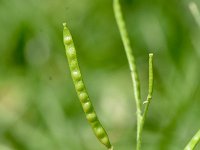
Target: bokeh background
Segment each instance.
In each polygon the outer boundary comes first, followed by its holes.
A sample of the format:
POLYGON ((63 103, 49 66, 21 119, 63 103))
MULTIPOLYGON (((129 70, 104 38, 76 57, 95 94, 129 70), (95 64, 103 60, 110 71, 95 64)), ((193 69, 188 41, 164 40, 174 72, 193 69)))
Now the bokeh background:
MULTIPOLYGON (((135 148, 136 140, 136 112, 129 68, 124 50, 114 17, 111 0, 4 0, 0 0, 0 150, 101 150, 105 149, 97 140, 86 120, 72 82, 62 40, 62 23, 66 21, 72 33, 77 50, 77 54, 84 79, 92 101, 101 121, 106 129, 116 150, 130 150, 135 148)), ((200 29, 191 14, 188 7, 190 0, 142 0, 121 0, 124 15, 133 48, 141 82, 142 97, 145 101, 148 90, 148 52, 154 52, 154 65, 155 81, 153 98, 144 128, 143 137, 143 150, 181 150, 200 127, 200 39, 200 29)), ((200 1, 196 0, 197 4, 200 8, 200 1)))

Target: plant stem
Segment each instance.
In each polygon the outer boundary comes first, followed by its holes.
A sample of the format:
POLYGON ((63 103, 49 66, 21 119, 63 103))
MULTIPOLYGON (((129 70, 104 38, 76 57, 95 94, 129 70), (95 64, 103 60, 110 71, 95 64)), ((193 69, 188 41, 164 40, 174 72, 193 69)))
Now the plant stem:
MULTIPOLYGON (((143 116, 142 114, 141 127, 139 133, 139 137, 142 137, 142 132, 146 117, 149 107, 152 97, 153 89, 153 53, 150 53, 149 56, 149 80, 148 95, 146 101, 145 100, 143 104, 147 104, 145 106, 143 116)), ((141 142, 141 139, 140 140, 141 142)))
POLYGON ((145 122, 146 115, 148 111, 149 106, 152 98, 153 88, 153 53, 150 53, 149 56, 149 82, 148 93, 147 100, 143 103, 146 104, 143 115, 142 120, 144 120, 145 122))
MULTIPOLYGON (((198 131, 192 138, 189 142, 184 149, 185 150, 193 150, 200 141, 200 128, 198 131)), ((193 16, 199 27, 200 27, 200 13, 198 8, 195 2, 190 2, 189 7, 190 10, 193 16)))
POLYGON ((193 150, 200 141, 200 128, 198 131, 192 138, 189 142, 184 149, 185 150, 193 150))
POLYGON ((132 79, 134 92, 136 104, 137 118, 137 144, 136 149, 139 150, 140 150, 141 144, 141 139, 140 135, 141 135, 139 131, 141 131, 141 117, 142 119, 141 110, 141 103, 140 86, 139 79, 136 66, 135 59, 132 53, 132 48, 131 50, 130 42, 126 28, 126 27, 122 14, 121 7, 119 1, 120 0, 114 0, 113 3, 114 12, 116 20, 120 33, 125 50, 128 61, 132 79))
POLYGON ((197 3, 191 2, 190 1, 189 8, 193 16, 199 27, 200 27, 200 13, 198 8, 196 4, 197 3))
POLYGON ((114 150, 114 149, 113 145, 110 149, 107 150, 114 150))

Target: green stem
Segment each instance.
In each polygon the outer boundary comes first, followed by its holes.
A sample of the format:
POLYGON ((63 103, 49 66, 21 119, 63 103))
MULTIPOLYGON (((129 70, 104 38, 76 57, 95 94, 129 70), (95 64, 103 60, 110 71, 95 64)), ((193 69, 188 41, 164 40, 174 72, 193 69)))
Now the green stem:
POLYGON ((184 149, 185 150, 193 150, 200 141, 200 128, 198 131, 192 138, 189 142, 184 149))
POLYGON ((191 2, 190 1, 189 8, 193 16, 199 27, 200 27, 200 13, 198 8, 196 4, 197 3, 191 2))
POLYGON ((131 50, 130 42, 126 28, 126 27, 122 14, 121 7, 119 1, 120 0, 114 0, 113 3, 114 12, 116 20, 120 33, 125 50, 128 61, 132 79, 134 90, 135 99, 136 103, 137 115, 137 144, 136 149, 139 150, 140 150, 141 144, 141 139, 139 130, 140 132, 141 130, 141 103, 140 86, 139 79, 136 67, 135 59, 132 53, 132 48, 131 50))
POLYGON ((142 120, 144 123, 147 114, 150 103, 152 98, 153 88, 153 53, 150 53, 149 56, 149 82, 148 93, 147 100, 143 103, 146 104, 143 115, 142 120))
POLYGON ((145 106, 143 116, 142 114, 141 127, 139 133, 139 137, 142 137, 142 132, 145 121, 149 107, 152 97, 153 89, 153 53, 150 53, 149 56, 149 82, 148 93, 147 100, 143 102, 145 103, 143 104, 147 104, 145 106))

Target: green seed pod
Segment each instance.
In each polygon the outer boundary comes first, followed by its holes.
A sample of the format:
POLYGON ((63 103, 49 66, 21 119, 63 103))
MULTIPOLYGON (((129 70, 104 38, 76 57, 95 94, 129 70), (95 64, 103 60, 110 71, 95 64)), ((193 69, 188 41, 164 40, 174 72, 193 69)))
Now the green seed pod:
POLYGON ((84 84, 83 81, 77 81, 79 82, 75 83, 75 87, 78 92, 79 92, 83 91, 85 87, 84 88, 84 84))
POLYGON ((76 60, 71 60, 70 67, 72 70, 76 70, 77 69, 77 65, 78 65, 76 60))
POLYGON ((86 113, 86 117, 89 122, 92 123, 96 122, 97 121, 97 117, 95 112, 94 111, 90 113, 86 113))
POLYGON ((113 150, 113 148, 110 143, 108 136, 105 130, 102 126, 98 118, 94 109, 91 101, 90 100, 84 84, 80 70, 77 59, 76 52, 72 37, 67 27, 65 22, 63 25, 64 26, 63 35, 64 43, 65 47, 71 74, 75 87, 77 93, 83 109, 85 113, 86 117, 94 132, 94 133, 101 143, 105 145, 109 150, 113 150))
POLYGON ((79 93, 79 95, 78 96, 81 102, 81 103, 85 103, 85 102, 89 101, 89 97, 88 97, 87 93, 84 92, 86 91, 79 93))
POLYGON ((69 47, 68 49, 68 53, 69 59, 75 59, 76 57, 76 55, 74 47, 69 47))
POLYGON ((95 132, 96 132, 98 137, 101 138, 105 137, 104 136, 104 129, 101 127, 97 127, 96 129, 95 127, 95 132))
MULTIPOLYGON (((100 139, 103 144, 105 144, 109 142, 109 140, 105 135, 104 137, 100 139)), ((112 149, 112 148, 113 147, 109 148, 112 149)))
POLYGON ((79 70, 74 69, 73 73, 72 71, 72 77, 75 78, 73 79, 77 81, 81 80, 81 75, 79 70))
POLYGON ((86 102, 83 104, 83 108, 87 114, 88 113, 89 113, 93 111, 92 108, 91 104, 88 100, 88 102, 86 102))

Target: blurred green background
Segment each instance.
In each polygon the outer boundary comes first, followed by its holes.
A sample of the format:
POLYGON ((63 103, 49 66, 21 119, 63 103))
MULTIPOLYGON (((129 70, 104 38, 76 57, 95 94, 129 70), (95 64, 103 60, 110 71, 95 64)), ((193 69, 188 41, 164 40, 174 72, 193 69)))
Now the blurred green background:
MULTIPOLYGON (((116 150, 131 150, 135 148, 136 140, 136 122, 135 103, 132 89, 130 73, 124 50, 114 17, 111 0, 58 0, 54 1, 46 0, 0 0, 0 150, 101 150, 105 149, 97 140, 86 120, 74 88, 70 75, 62 39, 62 23, 66 21, 74 39, 83 76, 95 108, 103 125, 106 129, 116 150)), ((142 150, 181 150, 200 127, 200 66, 200 30, 188 8, 189 0, 142 0, 121 0, 124 15, 134 52, 141 82, 142 98, 146 99, 148 83, 148 52, 154 52, 154 60, 155 81, 153 98, 144 128, 142 150)), ((196 0, 197 4, 200 8, 200 1, 196 0)))

